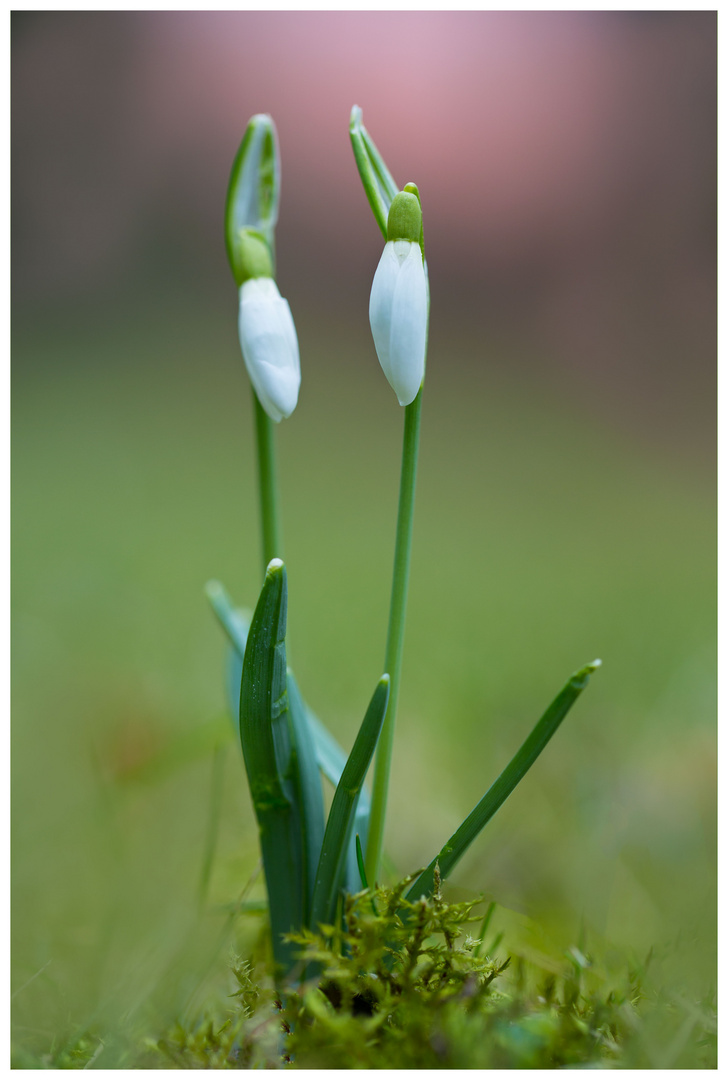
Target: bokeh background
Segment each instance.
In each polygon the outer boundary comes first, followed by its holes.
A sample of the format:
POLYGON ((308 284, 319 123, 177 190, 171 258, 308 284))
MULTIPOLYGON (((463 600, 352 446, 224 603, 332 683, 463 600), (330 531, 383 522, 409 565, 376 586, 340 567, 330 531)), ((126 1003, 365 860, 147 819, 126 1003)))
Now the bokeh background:
MULTIPOLYGON (((654 952, 667 986, 698 999, 715 980, 715 420, 716 13, 19 12, 12 15, 13 445, 13 1035, 20 1054, 43 1054, 80 1027, 153 1034, 172 1017, 189 1013, 224 975, 229 942, 252 932, 225 919, 257 863, 255 825, 223 697, 223 641, 202 595, 206 579, 220 577, 239 604, 254 604, 261 577, 250 396, 237 342, 235 289, 225 260, 221 218, 229 169, 249 116, 270 111, 278 127, 284 169, 277 274, 298 326, 304 379, 297 411, 279 430, 292 661, 307 700, 348 747, 382 666, 403 418, 377 364, 367 321, 368 293, 382 244, 357 178, 346 130, 354 102, 399 183, 415 180, 422 194, 433 302, 408 627, 387 839, 393 874, 423 865, 476 802, 572 670, 599 655, 605 664, 550 747, 452 876, 451 894, 487 892, 518 949, 557 955, 578 939, 619 959, 654 952), (222 803, 215 858, 205 903, 198 904, 214 791, 222 803)), ((108 1037, 96 1065, 116 1063, 108 1037)))

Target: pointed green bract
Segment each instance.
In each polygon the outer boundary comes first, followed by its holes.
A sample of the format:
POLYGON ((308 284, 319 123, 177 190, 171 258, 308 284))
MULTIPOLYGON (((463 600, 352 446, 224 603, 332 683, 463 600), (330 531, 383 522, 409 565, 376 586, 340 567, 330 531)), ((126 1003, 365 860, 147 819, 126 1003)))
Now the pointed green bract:
POLYGON ((387 708, 390 684, 389 674, 384 674, 378 683, 335 792, 326 827, 316 878, 310 921, 310 926, 315 930, 322 924, 328 925, 334 922, 337 898, 341 887, 349 843, 353 830, 356 807, 366 774, 372 759, 387 708))
POLYGON ((258 114, 250 120, 232 167, 225 208, 225 240, 229 262, 238 286, 242 284, 239 244, 241 230, 255 230, 262 234, 273 259, 274 247, 274 231, 277 220, 280 195, 280 159, 275 126, 271 117, 265 114, 258 114))
POLYGON ((446 878, 473 841, 511 793, 539 756, 580 694, 587 685, 591 674, 602 663, 598 659, 574 674, 543 715, 511 761, 471 813, 420 876, 407 894, 407 899, 411 901, 433 892, 435 880, 435 865, 439 864, 439 872, 442 878, 446 878))
POLYGON ((380 154, 362 122, 362 109, 355 105, 352 109, 349 128, 351 141, 357 168, 370 206, 385 239, 387 238, 387 221, 390 207, 399 189, 380 154))
POLYGON ((285 976, 295 964, 295 948, 281 937, 303 925, 303 862, 300 821, 289 776, 290 750, 287 728, 288 698, 286 680, 285 640, 287 605, 287 586, 285 566, 275 558, 268 566, 264 583, 249 630, 243 667, 240 706, 240 737, 252 799, 259 827, 262 856, 268 892, 274 960, 285 976))

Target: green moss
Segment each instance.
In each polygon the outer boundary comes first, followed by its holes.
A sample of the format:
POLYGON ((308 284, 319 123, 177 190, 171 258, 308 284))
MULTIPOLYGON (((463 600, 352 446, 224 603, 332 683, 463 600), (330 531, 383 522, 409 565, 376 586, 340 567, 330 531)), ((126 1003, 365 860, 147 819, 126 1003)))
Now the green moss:
POLYGON ((270 958, 255 965, 234 961, 232 970, 237 987, 226 1014, 208 1015, 187 1027, 180 1024, 151 1046, 142 1063, 147 1067, 214 1068, 555 1068, 574 1067, 653 1068, 716 1067, 714 1001, 692 1002, 668 998, 649 983, 648 964, 607 971, 576 947, 563 957, 547 957, 540 964, 492 943, 470 936, 468 930, 482 923, 481 900, 446 904, 438 890, 432 898, 409 903, 403 898, 415 875, 391 889, 368 890, 346 899, 340 924, 290 938, 300 947, 299 981, 279 996, 272 986, 270 958))

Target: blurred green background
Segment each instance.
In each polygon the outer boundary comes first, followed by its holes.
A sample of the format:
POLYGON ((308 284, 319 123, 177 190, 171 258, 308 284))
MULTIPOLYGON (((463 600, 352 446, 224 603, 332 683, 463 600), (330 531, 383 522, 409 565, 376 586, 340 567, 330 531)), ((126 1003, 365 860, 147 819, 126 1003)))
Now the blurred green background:
POLYGON ((367 292, 381 245, 350 160, 346 123, 354 100, 401 184, 415 178, 423 195, 433 302, 405 660, 386 843, 394 868, 403 874, 425 864, 476 802, 571 672, 598 655, 604 663, 561 731, 452 876, 452 894, 483 891, 498 901, 520 948, 559 953, 581 935, 620 956, 660 955, 666 984, 699 998, 715 983, 715 900, 714 89, 715 15, 532 14, 240 13, 236 15, 44 13, 13 16, 12 965, 14 1044, 41 1055, 78 1027, 152 1034, 224 981, 230 933, 224 906, 237 898, 258 861, 255 829, 238 750, 225 714, 222 637, 202 594, 206 580, 219 577, 240 605, 254 605, 261 579, 250 395, 237 343, 234 288, 225 266, 221 222, 227 172, 249 114, 271 110, 280 128, 284 183, 278 242, 280 283, 298 325, 304 379, 297 412, 279 428, 291 659, 306 699, 348 748, 382 665, 393 545, 402 415, 378 367, 367 325, 367 292), (214 779, 222 785, 222 815, 207 904, 198 903, 214 779), (615 176, 606 186, 577 148, 596 122, 615 176), (419 43, 418 62, 437 72, 430 83, 394 63, 400 31, 419 43), (499 60, 496 104, 478 81, 488 50, 499 60), (378 79, 367 69, 369 39, 394 55, 378 79), (582 125, 557 107, 579 85, 582 125), (463 151, 457 169, 437 150, 440 136, 463 151), (535 118, 529 106, 538 87, 547 105, 535 118), (310 78, 301 91, 290 56, 310 78))

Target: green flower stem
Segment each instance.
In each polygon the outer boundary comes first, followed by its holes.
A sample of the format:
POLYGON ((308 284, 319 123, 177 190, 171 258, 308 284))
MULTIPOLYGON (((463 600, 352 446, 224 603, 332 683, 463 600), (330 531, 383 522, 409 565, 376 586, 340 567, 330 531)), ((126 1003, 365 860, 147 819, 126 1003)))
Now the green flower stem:
POLYGON ((282 558, 281 530, 275 456, 274 423, 265 411, 253 390, 259 477, 259 491, 261 510, 263 568, 264 576, 268 565, 273 558, 282 558))
POLYGON ((366 856, 366 873, 368 881, 374 884, 378 878, 382 852, 395 721, 401 671, 414 513, 415 490, 420 429, 422 386, 415 399, 405 410, 402 463, 393 577, 387 643, 384 669, 391 675, 389 702, 376 753, 370 825, 366 856))

